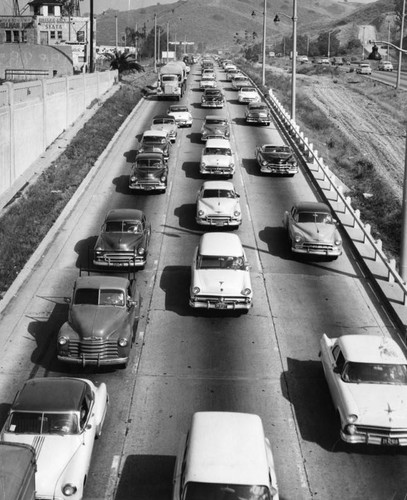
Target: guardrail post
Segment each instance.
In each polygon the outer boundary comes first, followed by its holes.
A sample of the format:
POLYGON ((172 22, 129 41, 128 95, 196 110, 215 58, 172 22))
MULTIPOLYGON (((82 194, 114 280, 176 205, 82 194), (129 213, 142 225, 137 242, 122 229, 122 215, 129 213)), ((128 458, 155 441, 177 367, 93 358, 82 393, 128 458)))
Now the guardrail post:
MULTIPOLYGON (((389 267, 394 271, 396 271, 396 260, 394 259, 390 259, 389 262, 389 267)), ((395 282, 394 275, 390 272, 389 271, 389 275, 388 279, 389 283, 393 283, 395 282)))

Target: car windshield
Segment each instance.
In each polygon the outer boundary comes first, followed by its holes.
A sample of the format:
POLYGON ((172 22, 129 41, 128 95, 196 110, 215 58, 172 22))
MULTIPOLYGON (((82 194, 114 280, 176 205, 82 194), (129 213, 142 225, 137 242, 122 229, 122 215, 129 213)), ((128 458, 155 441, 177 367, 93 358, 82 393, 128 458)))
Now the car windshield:
POLYGON ((407 365, 401 364, 360 363, 356 362, 349 362, 344 365, 342 373, 342 380, 346 382, 359 383, 389 384, 394 385, 407 385, 407 365))
POLYGON ((267 500, 271 499, 269 490, 266 486, 256 485, 241 485, 210 483, 188 482, 186 486, 186 490, 184 498, 186 500, 267 500))
POLYGON ((76 412, 53 413, 31 412, 12 412, 7 431, 18 434, 75 434, 79 433, 78 416, 76 412))
POLYGON ((170 107, 170 112, 188 112, 188 108, 185 106, 174 106, 170 107))
POLYGON ((153 125, 162 124, 174 124, 174 119, 172 118, 159 118, 157 119, 153 119, 153 125))
POLYGON ((150 136, 143 139, 143 144, 164 144, 166 141, 164 137, 150 136))
POLYGON ((227 121, 223 119, 209 119, 207 120, 206 121, 206 125, 212 126, 210 125, 223 125, 223 126, 227 125, 227 121))
POLYGON ((325 212, 317 213, 319 212, 300 212, 296 214, 295 220, 300 223, 314 223, 333 224, 334 222, 331 215, 325 212))
POLYGON ((124 294, 123 290, 115 289, 103 289, 85 288, 81 288, 76 291, 74 301, 74 305, 111 305, 124 306, 124 294))
POLYGON ((117 232, 124 233, 122 232, 137 233, 142 233, 142 225, 141 221, 129 221, 125 220, 123 221, 108 221, 105 225, 104 232, 117 232))
POLYGON ((198 259, 198 269, 223 269, 244 270, 245 266, 243 257, 229 256, 210 256, 200 255, 198 259))
POLYGON ((230 190, 224 189, 205 189, 202 196, 204 198, 235 198, 236 196, 234 192, 230 190))
POLYGON ((252 87, 246 86, 245 88, 244 86, 241 90, 241 92, 255 92, 256 90, 252 87))
POLYGON ((286 146, 265 146, 262 150, 266 153, 288 153, 290 152, 290 148, 286 146))
POLYGON ((205 148, 203 154, 204 156, 209 155, 216 155, 231 156, 231 150, 227 148, 223 148, 207 147, 209 148, 205 148))
POLYGON ((146 158, 148 159, 138 159, 136 162, 136 167, 139 168, 159 168, 163 167, 163 162, 159 160, 161 159, 150 159, 146 158))

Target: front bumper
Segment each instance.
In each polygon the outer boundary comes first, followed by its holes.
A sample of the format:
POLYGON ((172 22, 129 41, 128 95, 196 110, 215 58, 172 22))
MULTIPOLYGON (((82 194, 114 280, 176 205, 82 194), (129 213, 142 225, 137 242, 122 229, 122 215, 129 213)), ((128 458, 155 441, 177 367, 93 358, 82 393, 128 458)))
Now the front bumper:
POLYGON ((94 256, 93 261, 93 265, 100 267, 119 267, 132 268, 143 267, 146 263, 146 256, 141 257, 132 255, 127 255, 122 253, 114 254, 110 253, 99 256, 94 256))
POLYGON ((200 166, 200 174, 207 175, 219 175, 232 176, 235 172, 235 168, 228 167, 214 166, 210 166, 206 165, 205 167, 200 166))
POLYGON ((224 102, 201 102, 201 107, 206 108, 223 108, 224 104, 224 102))
POLYGON ((300 245, 292 245, 291 251, 294 253, 303 254, 308 254, 324 256, 328 256, 337 257, 342 254, 342 247, 337 247, 330 245, 319 245, 315 243, 304 243, 300 245))
POLYGON ((391 447, 407 446, 407 429, 396 431, 397 430, 375 429, 356 426, 357 430, 355 434, 348 434, 341 429, 340 434, 342 440, 351 444, 362 444, 375 445, 391 447))
POLYGON ((255 118, 248 116, 246 118, 246 122, 249 123, 256 123, 261 124, 270 125, 271 121, 271 119, 269 118, 255 118))
POLYGON ((166 190, 167 185, 165 184, 167 183, 142 183, 138 182, 138 183, 129 184, 129 189, 132 190, 153 191, 157 190, 159 191, 166 190))
POLYGON ((189 305, 193 308, 205 309, 226 310, 249 310, 252 306, 252 301, 251 297, 245 298, 208 296, 204 297, 195 296, 191 296, 189 301, 189 305))
POLYGON ((214 217, 209 216, 205 217, 196 217, 196 223, 203 226, 220 227, 237 227, 242 223, 241 219, 234 218, 226 216, 222 217, 214 217))
POLYGON ((130 358, 128 356, 124 357, 108 358, 100 358, 96 359, 90 358, 83 356, 79 358, 75 358, 70 356, 59 355, 58 353, 57 357, 59 361, 72 364, 83 366, 110 366, 126 364, 130 358))
POLYGON ((260 165, 260 172, 263 173, 282 175, 293 175, 297 173, 298 173, 298 166, 285 165, 273 164, 269 164, 267 165, 260 165))

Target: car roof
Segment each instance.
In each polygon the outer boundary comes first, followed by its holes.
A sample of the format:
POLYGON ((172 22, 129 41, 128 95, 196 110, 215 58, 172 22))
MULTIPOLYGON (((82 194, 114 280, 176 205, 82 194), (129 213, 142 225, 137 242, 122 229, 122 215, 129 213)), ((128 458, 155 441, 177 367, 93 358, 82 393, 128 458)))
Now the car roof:
POLYGON ((331 214, 331 210, 330 210, 329 206, 324 203, 320 202, 301 202, 296 204, 296 207, 297 211, 324 212, 331 214))
POLYGON ((291 150, 290 146, 286 144, 282 138, 280 137, 273 143, 262 144, 261 147, 263 149, 269 147, 278 147, 278 148, 282 147, 286 147, 290 149, 291 150))
POLYGON ((148 130, 143 132, 143 138, 150 137, 162 137, 166 138, 168 137, 168 133, 167 131, 159 130, 148 130))
POLYGON ((203 190, 204 189, 217 189, 234 190, 234 186, 232 182, 228 181, 220 180, 208 180, 210 181, 205 181, 202 185, 203 190))
POLYGON ((268 108, 267 104, 263 102, 252 102, 248 104, 249 108, 263 108, 267 107, 268 108))
POLYGON ((38 378, 27 380, 22 387, 13 403, 12 408, 13 411, 77 411, 79 410, 84 394, 89 387, 85 380, 65 377, 59 377, 57 378, 38 378))
POLYGON ((205 120, 226 120, 227 122, 228 118, 225 116, 219 115, 206 115, 205 120))
POLYGON ((92 275, 90 276, 81 276, 77 278, 76 283, 76 289, 91 288, 127 288, 129 284, 129 280, 123 277, 100 275, 92 275))
POLYGON ((243 256, 243 248, 240 240, 238 236, 234 234, 222 232, 217 232, 215 233, 204 233, 201 238, 199 245, 199 252, 201 255, 214 256, 220 255, 237 256, 243 256))
POLYGON ((205 148, 210 148, 208 147, 215 148, 231 148, 231 145, 229 140, 228 139, 218 138, 209 138, 207 140, 205 148))
POLYGON ((198 412, 193 415, 188 448, 188 458, 186 462, 185 477, 185 482, 192 481, 210 483, 265 485, 269 484, 269 473, 263 426, 259 416, 252 414, 225 412, 198 412))
POLYGON ((378 335, 351 334, 353 335, 344 335, 336 340, 340 346, 346 360, 350 361, 370 363, 393 364, 407 364, 407 360, 400 346, 391 338, 378 335))
POLYGON ((167 115, 167 114, 164 114, 160 115, 156 115, 153 117, 153 121, 157 119, 163 119, 167 120, 169 119, 173 119, 173 117, 167 115))
POLYGON ((138 153, 136 156, 135 161, 139 160, 140 159, 146 159, 150 158, 155 159, 162 159, 164 158, 164 154, 161 152, 144 152, 142 153, 138 153))
POLYGON ((143 216, 143 212, 141 210, 135 209, 119 208, 121 209, 113 209, 108 212, 105 219, 105 222, 110 221, 133 220, 141 220, 143 216))

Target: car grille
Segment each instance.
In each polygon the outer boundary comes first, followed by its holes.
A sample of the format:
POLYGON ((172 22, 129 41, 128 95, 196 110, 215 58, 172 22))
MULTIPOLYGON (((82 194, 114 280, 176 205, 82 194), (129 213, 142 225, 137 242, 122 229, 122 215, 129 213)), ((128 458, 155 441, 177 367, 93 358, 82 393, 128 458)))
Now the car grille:
POLYGON ((302 246, 305 250, 311 251, 315 250, 316 251, 320 251, 329 252, 333 251, 333 245, 325 244, 327 243, 308 242, 304 242, 302 246))
POLYGON ((236 304, 243 304, 250 303, 252 299, 245 297, 239 296, 230 296, 226 297, 222 296, 202 296, 200 295, 195 297, 195 302, 205 302, 213 305, 220 304, 224 304, 229 306, 233 306, 236 304))
POLYGON ((232 168, 227 166, 210 166, 206 165, 204 171, 205 169, 205 172, 213 173, 217 173, 222 172, 230 173, 232 172, 232 168))
POLYGON ((81 341, 73 340, 69 340, 69 356, 75 358, 89 360, 101 360, 111 358, 115 358, 119 357, 117 340, 89 339, 85 339, 81 341))
POLYGON ((231 222, 233 218, 222 215, 222 216, 211 215, 206 217, 207 222, 211 223, 212 224, 226 224, 231 222))
POLYGON ((97 263, 106 264, 114 266, 129 266, 134 265, 137 263, 139 264, 143 262, 143 258, 140 257, 131 252, 117 252, 113 253, 106 253, 102 255, 95 256, 95 262, 97 263))
POLYGON ((356 432, 365 434, 374 435, 381 437, 403 438, 407 437, 407 428, 397 429, 385 428, 381 427, 371 426, 356 425, 356 432))

